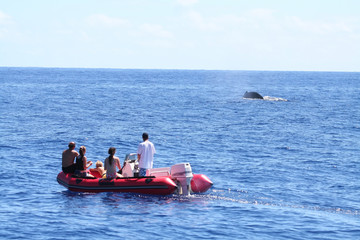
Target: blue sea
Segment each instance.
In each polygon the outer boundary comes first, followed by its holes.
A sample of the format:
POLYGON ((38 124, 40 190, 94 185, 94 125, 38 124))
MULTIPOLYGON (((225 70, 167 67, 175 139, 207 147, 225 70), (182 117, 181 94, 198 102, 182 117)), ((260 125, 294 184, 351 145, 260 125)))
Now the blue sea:
POLYGON ((215 71, 193 70, 81 69, 43 68, 13 68, 1 67, 0 72, 0 184, 0 239, 216 239, 360 239, 360 73, 342 72, 215 71), (166 167, 178 163, 189 162, 194 173, 206 174, 213 182, 213 187, 205 193, 188 196, 162 196, 127 193, 78 193, 69 191, 57 183, 56 176, 61 170, 61 154, 70 141, 76 141, 77 149, 82 145, 87 146, 87 157, 94 162, 106 159, 108 147, 115 147, 122 164, 126 154, 136 152, 143 132, 147 132, 156 149, 154 167, 166 167), (243 99, 244 91, 255 91, 264 96, 264 100, 243 99))

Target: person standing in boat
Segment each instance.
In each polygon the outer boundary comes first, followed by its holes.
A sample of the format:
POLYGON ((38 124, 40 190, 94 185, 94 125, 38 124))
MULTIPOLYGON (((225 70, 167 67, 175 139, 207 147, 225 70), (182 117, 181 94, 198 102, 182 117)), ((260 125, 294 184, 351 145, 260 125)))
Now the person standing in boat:
POLYGON ((79 156, 76 157, 76 168, 75 173, 80 175, 80 176, 84 177, 88 176, 93 177, 92 175, 86 172, 86 169, 92 165, 92 161, 87 161, 87 157, 85 155, 86 151, 86 147, 85 146, 81 146, 79 150, 80 153, 79 156))
POLYGON ((153 157, 156 152, 155 149, 154 144, 151 142, 150 142, 148 138, 149 138, 148 133, 144 133, 142 134, 143 142, 138 145, 138 150, 137 150, 139 165, 140 170, 139 175, 141 176, 145 176, 146 174, 146 170, 149 169, 153 168, 153 157))
POLYGON ((110 179, 118 177, 122 177, 122 175, 118 173, 116 168, 121 169, 120 161, 118 157, 114 156, 116 152, 116 148, 112 147, 110 147, 108 151, 109 157, 105 159, 105 163, 106 177, 108 179, 110 179))
POLYGON ((76 165, 74 163, 74 159, 80 154, 76 151, 75 150, 75 146, 76 146, 75 142, 70 142, 68 145, 69 149, 63 151, 62 156, 62 171, 65 173, 74 173, 76 169, 76 165))

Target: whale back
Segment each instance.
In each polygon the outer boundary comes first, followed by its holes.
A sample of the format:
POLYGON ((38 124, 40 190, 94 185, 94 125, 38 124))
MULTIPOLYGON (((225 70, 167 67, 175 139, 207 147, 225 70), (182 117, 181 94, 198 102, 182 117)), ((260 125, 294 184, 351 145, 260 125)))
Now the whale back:
POLYGON ((259 93, 255 92, 247 92, 247 90, 243 96, 243 98, 258 99, 263 99, 263 98, 259 93))

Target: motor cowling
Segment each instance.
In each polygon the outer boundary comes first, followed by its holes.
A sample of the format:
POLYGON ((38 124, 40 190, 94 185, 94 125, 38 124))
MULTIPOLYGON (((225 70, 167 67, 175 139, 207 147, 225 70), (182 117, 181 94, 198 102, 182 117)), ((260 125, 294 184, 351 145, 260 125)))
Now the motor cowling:
POLYGON ((172 178, 178 182, 179 182, 180 187, 179 192, 180 194, 189 195, 191 191, 191 181, 193 177, 192 169, 190 163, 178 163, 180 164, 173 165, 170 170, 170 174, 172 178))

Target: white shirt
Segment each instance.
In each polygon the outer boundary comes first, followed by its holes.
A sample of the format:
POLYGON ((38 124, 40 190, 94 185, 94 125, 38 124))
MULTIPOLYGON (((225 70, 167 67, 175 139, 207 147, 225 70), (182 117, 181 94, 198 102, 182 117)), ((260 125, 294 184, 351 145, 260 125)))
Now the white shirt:
POLYGON ((148 140, 145 141, 139 144, 137 152, 137 154, 140 154, 139 165, 140 169, 141 168, 149 169, 153 167, 153 157, 156 152, 153 143, 152 143, 148 140))

